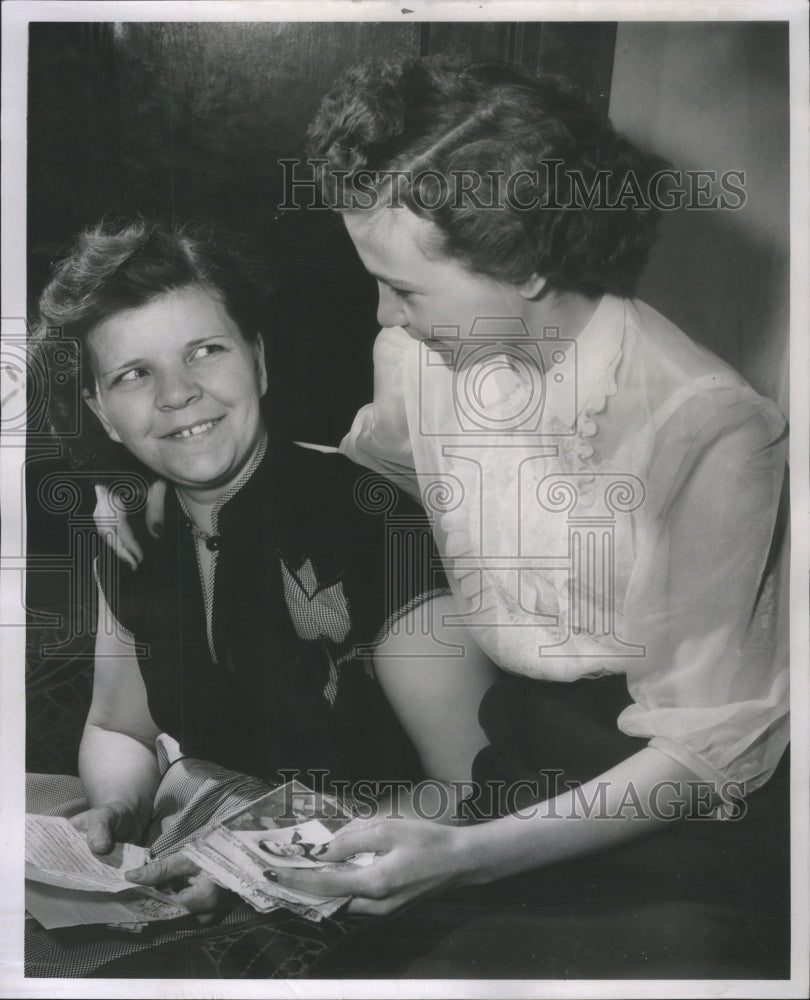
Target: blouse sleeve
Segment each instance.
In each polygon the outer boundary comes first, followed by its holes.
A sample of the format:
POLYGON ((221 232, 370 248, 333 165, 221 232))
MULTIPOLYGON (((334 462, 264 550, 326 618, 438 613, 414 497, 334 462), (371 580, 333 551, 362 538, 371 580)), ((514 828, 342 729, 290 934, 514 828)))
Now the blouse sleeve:
POLYGON ((649 738, 654 746, 712 782, 742 782, 747 793, 767 782, 788 742, 788 663, 786 629, 778 617, 788 604, 786 591, 780 609, 779 584, 787 558, 775 559, 777 514, 785 470, 785 422, 771 402, 738 390, 703 394, 687 402, 661 429, 647 483, 646 516, 639 521, 636 562, 625 601, 625 632, 644 642, 645 655, 628 661, 628 688, 634 703, 619 716, 619 728, 628 735, 649 738))
POLYGON ((419 489, 414 470, 414 462, 404 396, 405 379, 403 370, 415 342, 402 328, 387 328, 380 331, 374 345, 374 400, 358 411, 350 430, 341 443, 340 451, 356 463, 385 475, 415 499, 419 500, 419 489))

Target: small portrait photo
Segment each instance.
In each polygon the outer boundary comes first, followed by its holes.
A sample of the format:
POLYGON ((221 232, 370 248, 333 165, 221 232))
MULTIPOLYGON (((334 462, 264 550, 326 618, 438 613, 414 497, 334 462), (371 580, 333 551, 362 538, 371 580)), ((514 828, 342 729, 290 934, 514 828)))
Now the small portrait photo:
POLYGON ((332 839, 333 833, 323 824, 317 820, 312 820, 299 826, 276 830, 270 839, 265 832, 245 831, 237 834, 241 843, 265 863, 270 863, 274 867, 315 867, 321 864, 317 859, 317 852, 332 839))

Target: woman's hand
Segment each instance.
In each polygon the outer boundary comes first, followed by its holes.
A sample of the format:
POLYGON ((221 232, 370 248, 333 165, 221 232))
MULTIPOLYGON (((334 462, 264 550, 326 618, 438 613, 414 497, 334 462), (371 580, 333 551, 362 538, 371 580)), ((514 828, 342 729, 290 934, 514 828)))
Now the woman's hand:
POLYGON ((217 885, 192 862, 179 852, 124 873, 127 879, 139 885, 155 887, 192 913, 201 925, 209 925, 217 919, 223 910, 232 905, 236 898, 233 894, 217 885))
MULTIPOLYGON (((93 513, 94 520, 100 535, 117 556, 135 570, 143 559, 143 553, 128 522, 127 515, 113 504, 108 489, 100 484, 96 484, 95 489, 97 500, 93 513)), ((147 529, 153 537, 161 537, 166 489, 166 481, 156 480, 149 488, 145 513, 147 529)))
POLYGON ((103 855, 111 852, 117 842, 138 842, 143 834, 149 817, 142 817, 126 802, 115 800, 74 815, 70 820, 74 827, 85 834, 88 845, 94 853, 103 855))
POLYGON ((377 852, 372 865, 337 871, 317 869, 268 868, 264 876, 279 886, 327 896, 353 896, 347 912, 358 914, 385 915, 422 896, 474 881, 463 847, 465 828, 450 827, 423 820, 375 819, 353 821, 330 841, 326 850, 316 856, 318 861, 337 862, 361 852, 377 852))

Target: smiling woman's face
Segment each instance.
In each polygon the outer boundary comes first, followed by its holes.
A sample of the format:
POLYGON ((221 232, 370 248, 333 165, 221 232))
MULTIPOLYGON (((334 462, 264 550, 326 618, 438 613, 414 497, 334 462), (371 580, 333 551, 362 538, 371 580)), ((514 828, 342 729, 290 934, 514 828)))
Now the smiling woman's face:
POLYGON ((96 395, 84 394, 111 439, 122 444, 150 469, 202 500, 215 498, 241 473, 256 451, 263 431, 260 401, 267 387, 261 337, 254 344, 248 343, 218 297, 200 286, 191 286, 164 293, 145 305, 116 313, 95 326, 87 338, 96 382, 96 395))

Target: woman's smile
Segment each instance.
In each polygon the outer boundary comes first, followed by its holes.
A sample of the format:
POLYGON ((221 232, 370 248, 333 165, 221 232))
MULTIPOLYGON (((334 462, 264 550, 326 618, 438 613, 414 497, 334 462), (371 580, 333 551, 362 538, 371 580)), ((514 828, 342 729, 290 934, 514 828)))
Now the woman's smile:
POLYGON ((182 427, 163 436, 165 437, 183 442, 201 438, 216 427, 224 417, 218 417, 187 425, 182 427))

